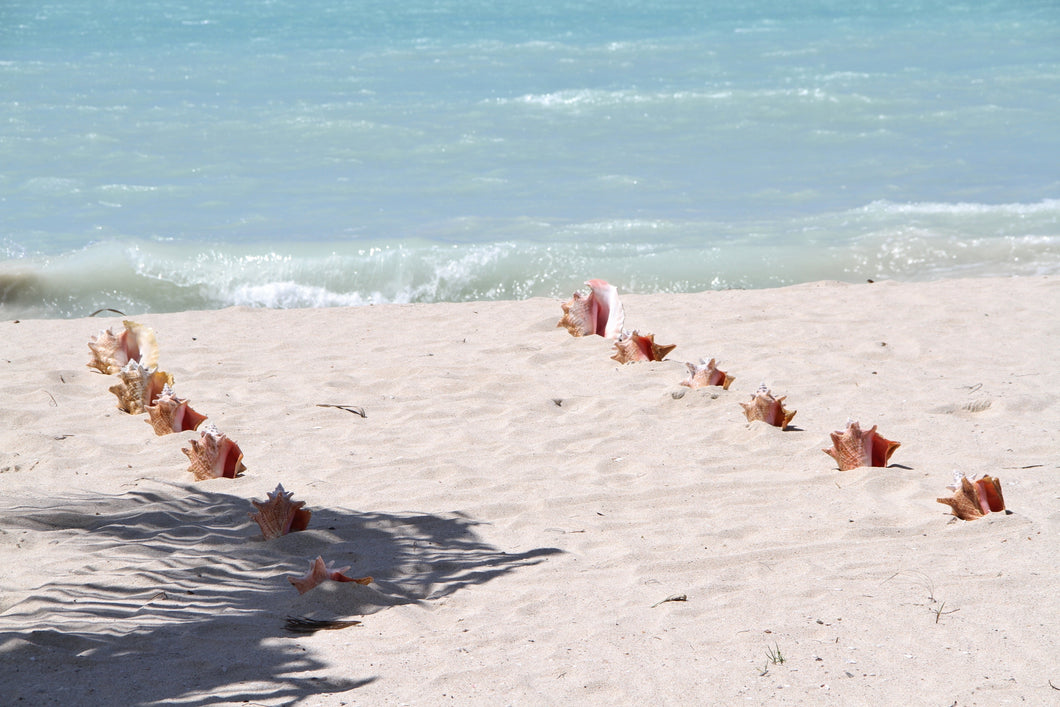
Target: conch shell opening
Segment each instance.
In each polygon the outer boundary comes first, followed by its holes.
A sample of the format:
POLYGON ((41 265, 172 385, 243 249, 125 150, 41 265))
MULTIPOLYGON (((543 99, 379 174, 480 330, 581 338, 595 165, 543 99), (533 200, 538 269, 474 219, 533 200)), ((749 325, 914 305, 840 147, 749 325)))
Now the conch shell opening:
POLYGON ((92 360, 86 365, 108 375, 117 373, 130 361, 140 361, 144 366, 149 368, 157 366, 158 356, 158 347, 154 330, 132 321, 126 320, 122 331, 117 333, 109 329, 100 331, 96 336, 90 338, 88 345, 92 353, 92 360))
POLYGON ((697 365, 687 361, 689 374, 687 379, 681 381, 680 385, 695 389, 710 386, 719 386, 727 390, 734 380, 734 376, 730 375, 724 371, 717 369, 715 359, 711 358, 708 362, 704 357, 697 365))
POLYGON ((654 334, 642 335, 636 331, 630 332, 624 330, 615 343, 616 353, 610 358, 622 364, 646 361, 662 361, 677 345, 659 345, 654 340, 654 334))
POLYGON ((834 447, 821 450, 836 460, 840 470, 845 471, 860 467, 886 467, 892 454, 900 446, 899 442, 889 440, 878 434, 876 425, 867 431, 861 429, 858 421, 848 421, 846 429, 842 431, 834 431, 830 436, 834 447))
POLYGON ((786 428, 798 411, 785 409, 783 403, 787 396, 775 398, 767 386, 763 383, 752 397, 751 403, 740 403, 744 410, 748 422, 759 420, 771 425, 782 429, 786 428))
POLYGON ((247 514, 260 526, 265 541, 293 532, 304 530, 308 527, 312 512, 303 508, 305 501, 292 502, 293 493, 284 491, 282 484, 278 484, 275 490, 267 495, 267 501, 263 502, 251 501, 259 512, 247 514))
POLYGON ((624 321, 624 311, 618 296, 616 287, 600 279, 592 279, 584 283, 590 287, 590 293, 586 295, 575 291, 571 300, 562 304, 563 316, 556 326, 566 328, 571 335, 576 337, 594 335, 612 339, 617 338, 621 332, 624 321))
POLYGON ((200 440, 189 440, 191 448, 183 448, 182 452, 187 455, 191 463, 188 469, 198 481, 216 478, 234 478, 246 469, 242 461, 243 455, 238 445, 221 432, 213 425, 207 425, 200 433, 200 440))

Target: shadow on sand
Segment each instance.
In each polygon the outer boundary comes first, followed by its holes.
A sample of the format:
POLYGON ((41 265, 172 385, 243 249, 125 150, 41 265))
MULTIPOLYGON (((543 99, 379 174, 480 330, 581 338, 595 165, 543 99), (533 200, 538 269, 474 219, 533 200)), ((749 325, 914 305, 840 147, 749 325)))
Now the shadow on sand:
POLYGON ((194 487, 162 486, 156 491, 135 490, 118 496, 73 498, 41 506, 12 509, 0 522, 0 540, 8 557, 24 555, 30 590, 0 594, 0 690, 6 704, 172 704, 195 705, 264 700, 289 704, 308 696, 352 690, 375 679, 365 661, 365 674, 335 677, 333 668, 314 658, 284 626, 288 615, 323 620, 362 616, 393 606, 438 598, 539 562, 561 550, 546 547, 509 555, 485 543, 475 534, 476 521, 461 515, 387 514, 316 508, 308 530, 265 542, 247 512, 254 510, 247 499, 194 487), (328 582, 300 597, 285 577, 305 573, 317 554, 338 567, 350 565, 349 576, 374 576, 373 585, 328 582), (74 545, 55 553, 34 553, 33 546, 74 545), (40 567, 41 557, 58 557, 55 567, 40 567))

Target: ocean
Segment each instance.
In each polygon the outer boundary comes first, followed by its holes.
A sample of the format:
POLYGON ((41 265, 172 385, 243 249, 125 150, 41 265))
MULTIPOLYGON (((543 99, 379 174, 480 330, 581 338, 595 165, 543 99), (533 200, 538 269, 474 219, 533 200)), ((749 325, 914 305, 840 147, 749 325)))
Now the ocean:
POLYGON ((0 6, 0 318, 70 318, 109 307, 129 314, 243 306, 281 308, 567 296, 589 278, 606 278, 624 292, 650 293, 772 287, 823 279, 851 281, 1060 274, 1060 2, 1052 1, 749 0, 739 3, 698 0, 402 0, 5 0, 0 6))

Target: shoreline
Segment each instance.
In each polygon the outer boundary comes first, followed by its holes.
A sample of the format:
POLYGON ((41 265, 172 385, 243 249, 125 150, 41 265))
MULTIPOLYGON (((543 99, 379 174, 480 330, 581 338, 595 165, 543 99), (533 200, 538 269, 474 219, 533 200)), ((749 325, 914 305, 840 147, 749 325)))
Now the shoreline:
POLYGON ((465 244, 459 251, 435 245, 410 250, 406 258, 401 244, 382 249, 390 254, 375 263, 376 251, 333 253, 330 258, 269 250, 265 256, 238 251, 213 255, 204 263, 197 263, 198 251, 187 243, 181 255, 151 255, 148 243, 126 249, 118 243, 96 245, 104 252, 82 251, 71 261, 66 255, 46 264, 15 260, 0 263, 0 319, 81 318, 100 310, 115 309, 134 317, 138 311, 159 314, 219 310, 228 308, 303 309, 414 304, 467 303, 481 301, 515 302, 538 298, 563 299, 584 283, 586 262, 627 294, 634 290, 644 295, 769 290, 830 281, 854 284, 893 282, 915 285, 954 279, 992 279, 1055 277, 1060 270, 1050 236, 1027 235, 1005 244, 969 235, 966 242, 933 245, 922 240, 805 247, 793 242, 764 259, 749 243, 724 252, 708 245, 694 251, 661 241, 642 250, 630 244, 615 244, 613 256, 598 258, 593 243, 554 257, 551 244, 537 244, 528 252, 521 243, 465 244), (1008 253, 999 262, 998 248, 1008 253))
POLYGON ((1055 278, 1019 277, 853 285, 834 282, 673 295, 622 295, 627 324, 677 347, 665 361, 618 366, 610 342, 557 330, 561 302, 545 299, 286 310, 244 308, 130 316, 158 335, 160 367, 174 376, 174 390, 241 446, 247 470, 240 478, 193 482, 182 449, 196 433, 156 436, 143 418, 118 412, 108 377, 87 369, 89 337, 123 317, 1 321, 0 486, 7 495, 0 527, 0 647, 9 668, 0 683, 6 694, 40 704, 137 696, 138 704, 434 704, 697 702, 779 704, 1048 701, 1060 676, 1048 658, 1058 649, 1056 475, 1060 412, 1055 278), (840 471, 822 449, 850 417, 901 443, 887 467, 840 471), (954 471, 999 476, 1009 512, 958 522, 940 502, 954 471), (280 483, 314 513, 307 530, 264 542, 248 514, 280 483), (330 582, 299 596, 285 577, 303 574, 316 555, 376 580, 369 586, 330 582), (786 431, 746 420, 740 407, 763 382, 798 413, 786 431), (736 377, 729 390, 681 388, 686 364, 707 357, 736 377), (284 629, 286 616, 357 619, 361 626, 296 635, 284 629), (325 405, 360 406, 360 415, 325 405))

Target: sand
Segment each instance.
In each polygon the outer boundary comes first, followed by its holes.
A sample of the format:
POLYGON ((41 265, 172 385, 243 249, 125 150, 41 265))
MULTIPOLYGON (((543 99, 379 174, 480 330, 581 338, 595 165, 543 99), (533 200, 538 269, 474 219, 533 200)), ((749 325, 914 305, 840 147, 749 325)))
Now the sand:
POLYGON ((247 470, 241 478, 194 482, 182 450, 197 433, 156 436, 143 417, 121 413, 108 389, 116 380, 86 368, 89 338, 121 317, 0 322, 0 680, 4 704, 354 705, 879 704, 984 705, 1060 703, 1060 502, 1060 403, 1060 282, 1050 277, 852 285, 826 282, 769 290, 623 297, 628 324, 678 346, 666 361, 618 366, 609 341, 558 330, 559 301, 547 300, 275 311, 243 309, 131 316, 157 332, 161 367, 175 377, 175 390, 241 446, 247 470), (901 443, 889 467, 840 471, 822 449, 850 417, 901 443), (960 522, 935 497, 948 496, 953 470, 999 476, 1009 511, 960 522), (309 529, 266 542, 247 514, 280 483, 314 512, 309 529), (747 422, 740 407, 763 382, 798 412, 788 430, 747 422), (317 555, 376 581, 368 586, 329 582, 300 597, 286 577, 303 573, 317 555), (685 362, 711 356, 736 379, 729 389, 684 389, 685 362), (287 631, 287 617, 361 620, 361 625, 306 634, 287 631), (324 404, 360 406, 362 416, 324 404))

